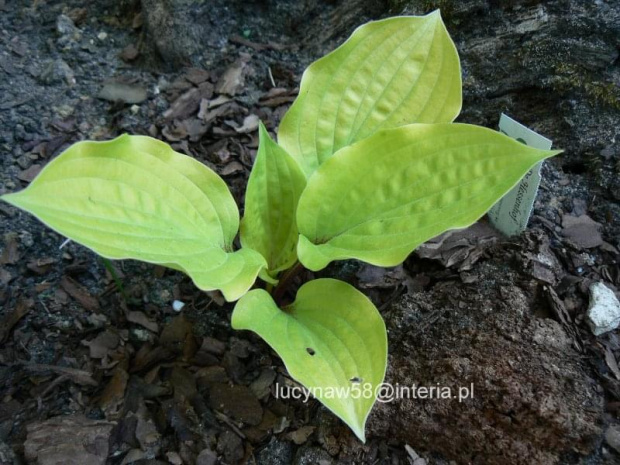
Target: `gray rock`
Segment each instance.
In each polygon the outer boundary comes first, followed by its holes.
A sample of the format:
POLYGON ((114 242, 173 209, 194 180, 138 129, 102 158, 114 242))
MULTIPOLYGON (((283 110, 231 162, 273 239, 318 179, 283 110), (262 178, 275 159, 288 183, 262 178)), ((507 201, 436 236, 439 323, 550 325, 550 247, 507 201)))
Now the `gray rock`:
POLYGON ((57 40, 57 45, 62 48, 67 49, 72 49, 77 46, 82 37, 81 31, 77 28, 71 18, 63 14, 58 16, 56 23, 56 30, 59 36, 57 40))
POLYGON ((400 347, 391 349, 386 382, 403 386, 449 386, 453 396, 464 390, 465 400, 445 399, 425 400, 414 397, 415 391, 402 391, 397 402, 376 404, 367 423, 367 435, 415 445, 417 450, 431 450, 460 463, 471 462, 501 464, 561 463, 560 457, 571 450, 586 455, 597 449, 602 434, 603 398, 595 389, 574 348, 566 343, 560 326, 551 320, 532 317, 532 297, 517 286, 498 283, 514 283, 518 272, 506 270, 503 259, 496 259, 476 268, 481 285, 473 292, 448 285, 406 295, 386 313, 386 325, 391 339, 400 341, 400 347), (560 332, 557 343, 540 345, 531 351, 533 337, 543 334, 542 341, 548 340, 553 332, 560 332), (434 313, 436 319, 422 329, 415 330, 434 313), (458 310, 446 299, 451 295, 459 305, 458 310), (512 420, 507 413, 513 411, 518 421, 512 420), (524 348, 530 348, 531 354, 525 357, 524 348), (492 421, 494 428, 486 427, 492 421))
POLYGON ((63 59, 56 59, 47 62, 44 64, 43 69, 39 77, 40 82, 47 85, 51 85, 63 83, 63 82, 70 86, 74 85, 76 82, 73 70, 71 68, 63 59))
POLYGON ((331 465, 335 463, 334 461, 327 451, 321 448, 317 447, 301 447, 297 452, 293 461, 293 465, 331 465))
POLYGON ((58 16, 56 23, 56 30, 60 36, 75 35, 78 30, 74 23, 72 19, 65 15, 63 14, 58 16))
POLYGON ((4 442, 0 440, 0 465, 15 465, 19 463, 15 454, 11 447, 4 442))
POLYGON ((587 320, 593 334, 597 336, 616 329, 620 324, 620 303, 614 292, 602 283, 595 283, 590 286, 590 302, 587 314, 587 320))
POLYGON ((118 102, 118 101, 129 104, 135 104, 143 102, 147 97, 147 92, 142 86, 120 82, 112 81, 105 83, 97 96, 98 98, 114 102, 118 102))
POLYGON ((209 2, 196 2, 192 0, 141 0, 144 19, 144 23, 149 41, 157 55, 161 57, 163 61, 172 65, 183 65, 191 62, 194 56, 199 53, 209 28, 204 26, 208 23, 208 12, 211 7, 209 2))
POLYGON ((270 391, 271 386, 276 378, 276 372, 271 368, 264 368, 261 372, 257 379, 252 382, 249 387, 256 396, 257 398, 261 399, 268 395, 270 391))
POLYGON ((209 449, 204 449, 206 450, 201 451, 196 460, 196 465, 215 465, 217 462, 217 454, 213 451, 209 449))
POLYGON ((236 463, 243 458, 244 450, 242 441, 236 434, 229 430, 225 430, 220 436, 218 440, 217 449, 224 457, 227 463, 236 463))
POLYGON ((620 453, 620 425, 612 425, 606 430, 605 435, 605 440, 608 445, 613 448, 616 452, 620 453))
POLYGON ((293 447, 291 443, 278 440, 278 439, 273 438, 269 444, 256 455, 256 465, 291 465, 293 458, 293 447))

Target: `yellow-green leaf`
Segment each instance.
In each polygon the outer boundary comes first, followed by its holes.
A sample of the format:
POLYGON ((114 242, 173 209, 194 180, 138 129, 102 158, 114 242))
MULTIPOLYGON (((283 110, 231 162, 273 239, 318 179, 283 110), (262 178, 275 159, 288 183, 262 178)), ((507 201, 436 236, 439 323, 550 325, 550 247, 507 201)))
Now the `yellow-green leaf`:
POLYGON ((333 260, 354 258, 379 266, 394 266, 402 262, 418 245, 447 230, 467 227, 477 220, 518 182, 534 164, 561 152, 533 149, 491 129, 463 124, 415 124, 381 131, 354 145, 344 148, 324 163, 309 180, 298 206, 297 219, 300 236, 297 253, 302 264, 312 270, 320 270, 333 260))
POLYGON ((248 249, 233 252, 232 243, 239 226, 238 209, 225 183, 218 175, 196 160, 173 151, 167 144, 149 137, 124 135, 107 142, 84 141, 74 144, 48 165, 25 190, 1 197, 6 201, 31 213, 51 228, 107 258, 118 259, 128 258, 166 265, 186 272, 201 290, 220 289, 228 300, 236 300, 251 287, 257 275, 266 263, 258 252, 248 249))
POLYGON ((296 161, 271 139, 261 122, 259 130, 260 144, 248 183, 245 199, 245 211, 241 225, 240 236, 242 245, 260 252, 267 260, 269 273, 273 278, 281 271, 289 268, 297 261, 296 250, 298 235, 295 216, 299 198, 306 184, 306 180, 296 161))
POLYGON ((361 440, 365 440, 364 428, 367 417, 376 399, 377 387, 383 382, 387 361, 387 339, 385 325, 378 311, 366 296, 347 283, 332 279, 318 279, 305 284, 299 289, 295 302, 281 311, 266 290, 252 290, 237 302, 232 317, 233 328, 252 330, 264 339, 281 357, 290 375, 309 390, 314 396, 348 425, 361 440))
POLYGON ((425 16, 401 16, 368 23, 358 28, 344 44, 306 69, 302 79, 299 95, 283 119, 278 136, 279 144, 299 162, 307 176, 339 149, 365 138, 380 129, 396 127, 412 123, 452 122, 460 112, 462 101, 460 64, 458 54, 437 10, 425 16))

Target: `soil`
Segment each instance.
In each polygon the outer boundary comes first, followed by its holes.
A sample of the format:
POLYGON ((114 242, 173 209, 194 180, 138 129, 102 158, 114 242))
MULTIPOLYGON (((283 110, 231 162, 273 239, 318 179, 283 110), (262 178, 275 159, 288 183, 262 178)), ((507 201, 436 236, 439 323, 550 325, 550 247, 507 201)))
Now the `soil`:
POLYGON ((586 322, 590 284, 601 282, 617 294, 620 287, 620 151, 618 147, 620 112, 620 4, 610 1, 371 1, 355 0, 257 1, 124 0, 82 1, 0 0, 0 194, 23 188, 46 163, 79 139, 108 139, 122 133, 150 134, 210 166, 226 180, 240 206, 258 140, 254 131, 241 128, 249 115, 257 115, 273 133, 294 96, 304 67, 333 48, 364 21, 394 14, 422 14, 439 6, 462 58, 465 99, 460 121, 495 127, 502 110, 551 139, 566 152, 544 165, 542 184, 528 230, 519 237, 504 238, 483 222, 438 247, 421 247, 399 268, 384 270, 352 261, 332 265, 320 275, 340 277, 362 289, 382 311, 390 335, 388 381, 399 386, 472 388, 472 395, 462 399, 400 399, 376 405, 367 424, 368 442, 362 445, 342 423, 318 403, 276 399, 275 386, 292 384, 279 358, 255 335, 230 329, 230 306, 216 293, 201 293, 179 272, 130 261, 109 263, 42 226, 32 217, 2 203, 0 211, 0 464, 211 464, 215 463, 300 464, 364 463, 381 464, 620 464, 620 334, 617 330, 595 337, 586 322))

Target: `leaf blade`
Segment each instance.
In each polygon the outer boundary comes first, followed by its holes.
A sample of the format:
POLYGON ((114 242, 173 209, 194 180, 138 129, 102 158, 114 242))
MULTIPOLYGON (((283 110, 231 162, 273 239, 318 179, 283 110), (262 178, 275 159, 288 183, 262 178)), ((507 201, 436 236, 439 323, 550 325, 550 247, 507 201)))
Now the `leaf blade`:
POLYGON ((378 130, 416 122, 429 123, 453 121, 460 111, 462 101, 460 64, 458 54, 437 10, 425 16, 406 16, 390 18, 365 24, 356 30, 344 44, 326 56, 313 63, 303 74, 299 95, 283 119, 279 133, 279 142, 300 164, 305 173, 309 175, 338 149, 365 138, 378 130))
POLYGON ((298 201, 306 184, 305 176, 294 159, 273 141, 262 123, 259 128, 260 145, 247 186, 244 217, 241 223, 240 236, 242 245, 260 252, 267 261, 269 274, 274 277, 281 271, 289 268, 297 261, 296 248, 298 233, 296 223, 296 212, 298 201))
POLYGON ((533 149, 495 131, 465 124, 415 124, 380 132, 352 146, 342 149, 316 171, 308 183, 299 203, 297 219, 301 236, 298 246, 298 255, 303 265, 314 271, 321 269, 333 260, 355 258, 379 266, 394 266, 400 263, 420 244, 446 230, 466 227, 476 221, 502 196, 511 189, 534 164, 559 152, 533 149))
POLYGON ((228 298, 237 300, 241 287, 248 289, 265 262, 254 251, 232 252, 232 244, 239 222, 237 207, 224 181, 212 171, 192 158, 174 152, 167 144, 148 137, 124 135, 107 142, 84 141, 76 143, 47 165, 25 190, 1 197, 6 201, 31 213, 52 229, 111 259, 135 259, 186 270, 202 289, 221 289, 228 298), (221 272, 215 286, 213 276, 214 269, 221 272), (238 278, 242 283, 232 282, 238 278))
POLYGON ((345 282, 332 279, 318 279, 304 284, 298 292, 296 301, 283 311, 278 308, 265 290, 252 290, 238 302, 233 312, 232 321, 233 328, 252 330, 260 336, 280 355, 290 375, 307 388, 322 388, 312 391, 321 402, 347 424, 361 440, 365 442, 364 425, 375 400, 376 387, 383 382, 387 363, 387 337, 384 323, 378 311, 366 296, 345 282), (330 397, 326 388, 340 388, 342 393, 353 394, 352 387, 357 381, 368 384, 369 397, 348 395, 330 397), (307 350, 312 349, 313 355, 307 350))

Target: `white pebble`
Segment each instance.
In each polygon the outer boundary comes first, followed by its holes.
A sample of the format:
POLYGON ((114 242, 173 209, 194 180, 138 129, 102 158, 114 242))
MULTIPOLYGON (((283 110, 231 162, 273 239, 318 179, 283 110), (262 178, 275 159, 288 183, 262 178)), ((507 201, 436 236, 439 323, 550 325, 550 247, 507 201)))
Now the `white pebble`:
POLYGON ((100 41, 104 41, 108 36, 106 32, 100 32, 97 36, 97 37, 100 41))
POLYGON ((183 308, 185 305, 185 303, 181 301, 177 300, 174 300, 172 304, 173 310, 177 312, 180 312, 183 308))
POLYGON ((597 336, 616 329, 620 324, 620 302, 611 289, 601 283, 595 283, 590 286, 590 302, 587 314, 587 321, 594 335, 597 336))

